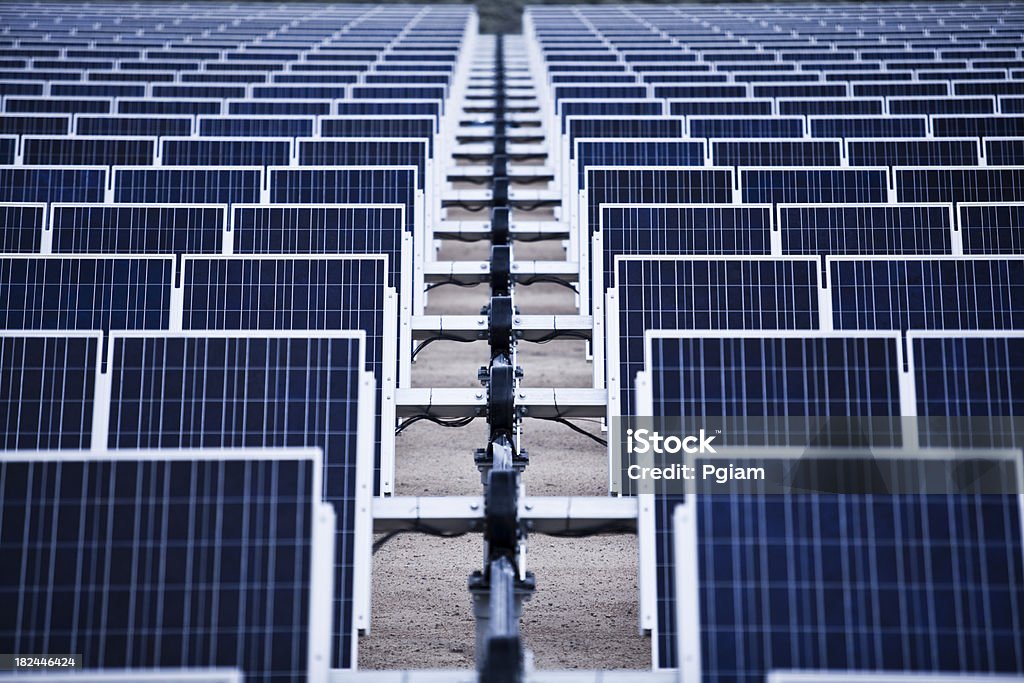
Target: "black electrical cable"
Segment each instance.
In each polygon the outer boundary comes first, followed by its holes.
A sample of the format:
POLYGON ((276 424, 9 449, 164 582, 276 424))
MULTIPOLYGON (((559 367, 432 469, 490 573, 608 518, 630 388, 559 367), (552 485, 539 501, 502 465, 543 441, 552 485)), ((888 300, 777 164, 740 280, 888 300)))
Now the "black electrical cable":
POLYGON ((424 289, 425 292, 441 286, 450 285, 461 287, 474 287, 480 285, 482 281, 462 281, 451 277, 446 280, 428 284, 424 289))
POLYGON ((421 533, 427 535, 443 538, 454 538, 466 535, 469 531, 448 532, 437 529, 423 524, 417 520, 411 528, 405 529, 397 529, 386 533, 375 541, 372 546, 372 552, 375 553, 395 537, 401 534, 408 533, 421 533))
POLYGON ((419 343, 414 349, 410 359, 414 360, 421 350, 428 346, 435 341, 453 341, 463 343, 468 343, 477 340, 475 339, 467 339, 453 335, 442 333, 428 337, 419 343))
POLYGON ((570 289, 579 294, 578 288, 571 283, 552 276, 542 275, 535 275, 533 276, 521 279, 517 279, 517 283, 521 285, 529 285, 541 283, 547 283, 562 286, 570 289))
POLYGON ((465 426, 471 423, 477 416, 469 416, 447 420, 427 414, 413 416, 401 422, 398 426, 395 431, 396 436, 413 424, 420 421, 425 420, 429 421, 444 427, 457 428, 465 426))
POLYGON ((593 434, 564 418, 559 416, 551 417, 540 417, 527 415, 527 417, 533 417, 533 419, 537 419, 555 422, 561 424, 570 428, 571 430, 589 438, 603 446, 607 446, 607 441, 593 434))

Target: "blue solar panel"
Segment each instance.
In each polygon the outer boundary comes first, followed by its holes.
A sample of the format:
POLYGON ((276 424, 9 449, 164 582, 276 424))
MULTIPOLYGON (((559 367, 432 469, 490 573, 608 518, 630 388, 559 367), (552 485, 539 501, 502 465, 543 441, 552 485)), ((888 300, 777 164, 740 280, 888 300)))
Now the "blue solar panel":
POLYGON ((582 187, 588 167, 611 166, 703 166, 705 159, 704 142, 692 140, 647 140, 643 139, 629 140, 577 138, 575 146, 578 187, 582 187))
POLYGON ((778 210, 778 229, 781 234, 782 254, 801 255, 882 255, 951 254, 953 221, 950 205, 936 204, 912 205, 884 205, 874 204, 860 205, 843 204, 839 205, 779 205, 778 210))
POLYGON ((891 98, 888 103, 889 113, 896 115, 925 115, 978 114, 994 113, 995 97, 969 97, 952 98, 938 97, 910 98, 891 98))
POLYGON ((418 187, 423 190, 425 182, 425 167, 427 159, 427 141, 422 139, 333 139, 329 140, 299 140, 298 160, 300 165, 307 166, 365 166, 384 165, 397 166, 416 166, 418 187))
POLYGON ((850 166, 953 166, 976 165, 980 163, 980 152, 977 139, 932 139, 928 138, 914 139, 899 139, 847 140, 847 161, 850 166))
POLYGON ((583 138, 682 138, 685 134, 685 121, 681 118, 650 117, 646 118, 633 117, 627 118, 590 118, 570 117, 566 123, 568 133, 570 153, 575 154, 575 140, 583 138))
POLYGON ((5 97, 4 102, 4 112, 25 113, 56 114, 61 113, 88 113, 105 114, 110 113, 112 100, 108 98, 97 98, 89 99, 83 98, 73 99, 51 98, 23 98, 5 97))
MULTIPOLYGON (((242 336, 204 331, 198 337, 190 334, 172 336, 113 335, 111 347, 111 397, 108 445, 112 448, 162 448, 321 447, 323 454, 323 499, 334 505, 337 521, 333 615, 333 667, 347 668, 354 665, 353 594, 355 576, 357 495, 366 495, 371 482, 358 483, 357 461, 360 445, 356 429, 362 430, 357 409, 362 380, 364 346, 361 333, 345 332, 291 335, 285 333, 242 336)), ((287 657, 305 659, 304 650, 291 646, 287 657)), ((302 633, 302 628, 287 628, 287 643, 302 633)))
POLYGON ((314 119, 266 114, 257 118, 245 118, 235 115, 224 117, 202 117, 198 119, 199 134, 203 136, 226 137, 308 137, 314 135, 314 119))
POLYGON ((431 117, 402 117, 392 115, 388 117, 343 117, 331 118, 325 117, 320 119, 320 136, 324 138, 421 138, 427 141, 429 155, 433 157, 434 135, 436 120, 431 117))
POLYGON ((216 115, 221 113, 222 103, 220 99, 211 98, 205 99, 168 99, 151 98, 143 100, 121 99, 117 101, 117 113, 142 115, 146 114, 159 115, 216 115))
POLYGON ((608 203, 619 204, 636 203, 640 204, 677 203, 685 204, 696 203, 710 204, 731 202, 733 198, 733 175, 731 169, 715 168, 653 168, 615 167, 609 168, 589 167, 586 176, 587 204, 587 219, 590 232, 598 228, 600 204, 608 203))
MULTIPOLYGON (((232 116, 288 116, 292 117, 328 115, 332 113, 332 102, 328 100, 283 101, 269 100, 239 100, 228 102, 228 114, 232 116)), ((218 132, 217 135, 227 135, 227 132, 218 132)), ((260 133, 260 135, 268 135, 268 133, 260 133)), ((224 124, 225 128, 230 124, 224 124)))
POLYGON ((279 138, 274 139, 224 138, 164 138, 161 142, 162 151, 161 164, 165 166, 255 166, 288 165, 292 157, 292 140, 279 138))
POLYGON ((883 114, 883 101, 879 99, 846 98, 838 99, 806 98, 808 99, 780 99, 778 103, 779 115, 834 116, 871 116, 883 114))
POLYGON ((41 244, 42 232, 46 211, 45 203, 0 203, 0 253, 39 253, 41 244))
POLYGON ((789 118, 754 116, 747 118, 723 116, 712 118, 689 118, 689 133, 690 137, 713 138, 800 138, 804 136, 804 121, 802 117, 789 118))
POLYGON ((828 138, 870 137, 877 138, 924 137, 928 134, 926 117, 910 117, 878 116, 874 117, 861 116, 857 117, 809 117, 810 136, 828 138))
POLYGON ((405 226, 407 231, 413 232, 416 210, 416 182, 417 170, 413 168, 363 168, 277 169, 270 169, 270 202, 283 204, 296 203, 331 204, 399 204, 405 206, 405 226))
POLYGON ((389 493, 392 487, 394 414, 392 393, 395 383, 394 365, 390 359, 396 358, 394 343, 397 333, 397 319, 388 300, 387 284, 392 274, 385 256, 302 256, 186 258, 183 263, 183 330, 363 330, 366 340, 366 363, 377 379, 376 413, 385 420, 376 433, 376 490, 382 487, 389 493), (381 460, 381 436, 390 437, 385 460, 381 460), (388 415, 382 415, 383 392, 388 392, 388 415))
POLYGON ((932 123, 934 135, 938 137, 1019 137, 1024 136, 1024 116, 1010 115, 992 115, 962 116, 935 116, 932 123))
MULTIPOLYGON (((899 376, 902 365, 899 338, 766 333, 667 333, 653 337, 647 367, 652 389, 654 415, 673 416, 789 415, 812 416, 887 416, 900 414, 899 376)), ((840 642, 831 647, 803 642, 817 639, 822 630, 816 627, 795 629, 792 625, 819 613, 807 609, 796 612, 782 611, 795 603, 793 591, 804 589, 825 596, 823 588, 809 583, 810 576, 797 583, 789 579, 789 592, 767 591, 760 582, 771 582, 772 572, 786 567, 786 554, 781 564, 750 563, 750 554, 740 552, 744 547, 759 556, 767 546, 763 535, 758 542, 740 542, 730 537, 746 527, 736 515, 756 526, 763 521, 783 522, 790 518, 777 513, 768 514, 762 509, 746 514, 733 496, 707 496, 700 499, 721 501, 714 527, 702 536, 725 541, 710 554, 702 548, 700 559, 700 584, 692 587, 702 595, 700 613, 703 680, 761 682, 767 670, 788 661, 803 668, 826 668, 813 658, 839 650, 840 642), (768 601, 772 611, 757 609, 768 601), (758 597, 745 597, 745 591, 755 591, 758 597), (752 649, 755 643, 763 644, 765 649, 752 649)), ((654 502, 654 552, 657 605, 656 648, 658 667, 678 667, 676 639, 672 512, 684 500, 681 495, 657 495, 654 502)), ((768 535, 768 541, 803 538, 798 533, 768 535)), ((809 511, 792 519, 815 520, 819 514, 809 511)), ((830 599, 829 605, 836 610, 846 603, 830 599)))
POLYGON ((259 201, 262 187, 262 168, 193 168, 182 167, 178 168, 114 168, 114 201, 121 203, 161 203, 166 204, 189 203, 254 203, 259 201))
POLYGON ((1024 201, 1024 167, 1006 167, 1000 168, 893 168, 897 202, 976 202, 1024 201))
POLYGON ((87 137, 41 138, 26 136, 23 140, 23 150, 22 163, 29 165, 84 165, 91 166, 114 165, 149 165, 155 162, 155 138, 87 137))
POLYGON ((880 330, 935 329, 1020 329, 1024 323, 1024 258, 933 257, 911 258, 881 257, 860 259, 853 257, 829 257, 828 264, 833 314, 833 328, 838 329, 880 330))
POLYGON ((95 385, 102 341, 99 333, 66 333, 59 335, 18 331, 14 333, 0 332, 0 446, 4 450, 89 449, 92 439, 95 385))
POLYGON ((190 117, 161 116, 150 115, 146 116, 131 116, 123 115, 91 116, 77 116, 75 122, 76 135, 127 136, 189 136, 192 131, 192 121, 190 117))
POLYGON ((336 103, 334 111, 329 113, 345 116, 430 116, 436 120, 440 117, 441 109, 441 103, 435 100, 410 101, 392 100, 356 100, 352 101, 340 101, 336 103))
POLYGON ((223 206, 203 205, 164 206, 160 205, 137 205, 55 204, 51 207, 50 222, 53 253, 168 254, 197 254, 218 253, 222 252, 225 226, 225 210, 223 206))
POLYGON ((1024 137, 1019 138, 988 138, 984 140, 986 163, 990 166, 1003 166, 1024 165, 1024 137))
POLYGON ((151 257, 134 258, 116 257, 7 256, 0 259, 0 330, 80 330, 169 329, 170 305, 174 268, 173 258, 151 257))
POLYGON ((622 99, 618 100, 594 100, 589 99, 570 99, 560 102, 560 109, 562 133, 566 133, 567 117, 572 116, 586 117, 605 116, 637 117, 644 116, 660 116, 663 112, 663 106, 661 102, 647 99, 637 100, 622 99))
POLYGON ((69 132, 70 116, 52 116, 17 114, 3 113, 0 117, 0 135, 65 135, 69 132))
POLYGON ((315 622, 317 590, 326 587, 316 577, 324 556, 314 550, 314 538, 323 527, 319 500, 320 454, 312 449, 301 451, 169 451, 107 453, 57 452, 42 456, 29 452, 0 453, 0 495, 3 503, 2 560, 6 567, 22 569, 0 588, 8 604, 19 604, 0 617, 0 639, 37 651, 53 648, 70 651, 110 673, 111 680, 119 680, 119 669, 229 667, 243 669, 246 681, 298 683, 314 675, 309 649, 315 622))
MULTIPOLYGON (((765 169, 747 168, 739 170, 742 201, 746 203, 853 203, 886 202, 889 194, 888 169, 765 169)), ((900 201, 910 202, 916 200, 900 198, 900 201)), ((943 200, 921 200, 915 201, 941 201, 943 200)))
POLYGON ((1002 204, 980 204, 962 203, 957 207, 964 254, 1024 254, 1024 206, 1012 203, 1002 204))
POLYGON ((0 166, 0 201, 9 202, 102 202, 105 196, 107 170, 102 168, 27 167, 10 166, 0 166))
POLYGON ((711 140, 711 157, 714 164, 724 166, 839 166, 842 160, 841 142, 837 140, 793 140, 785 139, 763 140, 744 140, 711 140))
MULTIPOLYGON (((735 100, 723 98, 717 99, 701 99, 669 100, 669 114, 678 116, 771 116, 773 112, 771 99, 739 99, 735 100)), ((564 115, 567 103, 563 103, 562 108, 564 115)))

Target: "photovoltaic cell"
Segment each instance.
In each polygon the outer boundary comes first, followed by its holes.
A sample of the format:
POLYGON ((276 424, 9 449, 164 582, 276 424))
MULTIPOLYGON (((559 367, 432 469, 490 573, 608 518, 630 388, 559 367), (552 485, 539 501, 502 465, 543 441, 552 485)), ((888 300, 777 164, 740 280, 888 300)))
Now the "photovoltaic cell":
POLYGON ((53 116, 4 113, 0 116, 0 134, 5 135, 66 135, 69 131, 70 117, 66 115, 62 116, 52 115, 53 116))
POLYGON ((691 118, 689 122, 689 136, 699 138, 801 138, 804 134, 804 118, 757 117, 753 116, 748 118, 734 117, 704 118, 691 118))
POLYGON ((0 330, 168 330, 170 321, 170 303, 174 269, 173 258, 154 257, 8 256, 0 259, 0 330))
POLYGON ((0 166, 0 202, 104 202, 107 168, 28 167, 14 166, 0 166))
POLYGON ((1024 258, 934 257, 885 258, 828 257, 829 284, 832 294, 833 328, 849 330, 923 330, 1020 329, 1024 323, 1024 258))
POLYGON ((152 165, 155 160, 155 139, 107 137, 93 137, 39 138, 27 136, 23 140, 23 151, 22 162, 27 165, 71 165, 76 166, 131 165, 152 165))
POLYGON ((427 140, 429 156, 433 156, 433 138, 437 120, 432 117, 400 117, 392 115, 388 117, 374 117, 370 118, 348 117, 331 118, 326 117, 320 118, 320 136, 326 138, 418 138, 427 140))
POLYGON ((995 168, 893 168, 897 202, 1024 202, 1024 166, 995 168))
POLYGON ((965 166, 978 165, 980 161, 980 153, 977 140, 973 139, 925 139, 878 139, 870 140, 852 139, 847 141, 847 161, 850 166, 965 166))
POLYGON ((52 252, 57 253, 151 254, 155 255, 220 253, 223 249, 223 241, 225 226, 225 207, 215 205, 191 205, 177 206, 114 204, 54 204, 51 208, 52 252))
POLYGON ((902 117, 890 116, 868 117, 853 117, 809 117, 810 133, 812 137, 837 138, 886 138, 909 137, 924 137, 928 134, 925 117, 902 117))
POLYGON ((842 160, 841 142, 837 140, 710 140, 711 156, 713 164, 721 166, 839 166, 842 160))
MULTIPOLYGON (((333 667, 348 668, 353 665, 353 595, 357 477, 358 398, 364 361, 362 337, 350 332, 323 333, 315 337, 264 333, 260 336, 205 332, 172 336, 113 335, 111 357, 111 399, 108 444, 110 448, 163 448, 318 447, 323 451, 323 500, 333 504, 336 516, 333 652, 333 667)), ((282 629, 278 616, 274 616, 275 633, 285 633, 289 661, 305 653, 291 641, 304 631, 301 627, 282 629)))
POLYGON ((297 118, 267 115, 259 118, 246 118, 238 116, 218 117, 203 117, 198 120, 199 134, 203 136, 224 137, 306 137, 314 135, 314 121, 313 117, 305 118, 297 118))
POLYGON ((1024 137, 1018 138, 989 138, 984 140, 986 163, 991 166, 1003 166, 1024 165, 1024 137))
POLYGON ((1002 204, 980 204, 962 203, 957 207, 964 254, 1024 254, 1024 206, 1012 203, 1002 204))
POLYGON ((560 110, 562 125, 562 132, 566 133, 567 120, 569 116, 589 117, 596 116, 659 116, 664 112, 661 101, 647 100, 592 100, 588 99, 576 100, 570 99, 560 102, 560 110))
POLYGON ((46 210, 45 204, 39 203, 0 203, 0 253, 38 253, 40 249, 42 233, 46 210))
POLYGON ((778 228, 781 234, 783 254, 798 255, 885 255, 952 254, 952 215, 950 206, 938 204, 910 205, 843 205, 778 205, 778 228))
POLYGON ((0 444, 3 450, 89 449, 92 438, 95 385, 99 364, 101 337, 99 333, 61 334, 34 334, 30 332, 0 332, 0 444))
POLYGON ((682 138, 685 134, 685 121, 681 118, 651 117, 596 118, 570 117, 566 122, 571 153, 575 154, 575 140, 583 138, 682 138))
POLYGON ((0 453, 0 488, 4 513, 0 527, 3 564, 16 572, 0 589, 11 606, 0 620, 0 641, 34 651, 55 647, 74 652, 103 670, 140 669, 188 667, 239 667, 248 681, 297 683, 308 679, 308 644, 313 600, 312 561, 320 461, 316 451, 276 452, 273 457, 251 451, 223 453, 153 451, 148 453, 0 453))
MULTIPOLYGON (((122 114, 106 116, 76 116, 75 127, 76 135, 117 136, 189 136, 192 131, 192 120, 188 117, 160 116, 129 116, 122 114)), ((136 161, 131 164, 143 164, 136 161)))
MULTIPOLYGON (((887 169, 864 168, 860 169, 772 169, 740 168, 739 175, 743 203, 848 203, 887 202, 889 186, 887 169)), ((901 202, 924 201, 944 201, 936 200, 900 198, 901 202)))
POLYGON ((647 140, 643 139, 629 140, 577 138, 575 151, 578 181, 578 188, 583 185, 587 168, 595 166, 703 166, 705 158, 704 142, 691 140, 647 140))
POLYGON ((416 166, 418 187, 421 191, 424 187, 425 166, 427 159, 427 141, 422 139, 346 139, 337 138, 328 140, 307 140, 299 141, 298 159, 301 166, 315 166, 319 165, 332 166, 416 166))
POLYGON ((181 167, 177 168, 114 168, 114 201, 121 203, 159 203, 163 204, 196 203, 217 203, 226 204, 259 202, 262 185, 262 168, 218 168, 206 167, 202 168, 181 167))
POLYGON ((163 166, 252 166, 289 165, 292 155, 292 143, 291 139, 205 138, 164 138, 161 142, 162 149, 161 162, 163 166))

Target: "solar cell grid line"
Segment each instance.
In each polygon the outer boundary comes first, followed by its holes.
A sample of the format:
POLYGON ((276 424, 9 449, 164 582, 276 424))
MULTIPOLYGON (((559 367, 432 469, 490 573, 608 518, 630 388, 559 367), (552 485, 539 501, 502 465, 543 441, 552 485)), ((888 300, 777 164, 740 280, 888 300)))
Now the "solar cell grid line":
POLYGON ((826 255, 951 255, 957 248, 952 204, 778 204, 776 226, 780 234, 782 253, 788 255, 819 255, 824 270, 826 255))
POLYGON ((964 254, 1024 254, 1024 206, 1017 202, 997 203, 975 203, 963 202, 956 207, 964 254))
POLYGON ((709 139, 711 163, 721 166, 758 166, 765 167, 840 166, 843 161, 843 148, 841 139, 810 139, 776 138, 746 139, 709 139))
MULTIPOLYGON (((888 202, 890 193, 889 168, 862 167, 858 168, 829 168, 825 167, 805 168, 778 168, 772 169, 739 167, 738 173, 741 201, 745 203, 882 203, 888 202)), ((926 200, 898 197, 899 202, 928 201, 943 201, 939 199, 926 200)))
POLYGON ((867 139, 847 138, 846 143, 846 158, 849 166, 944 166, 962 166, 979 165, 983 157, 978 138, 917 138, 867 139))
POLYGON ((22 137, 22 164, 27 165, 82 166, 153 165, 156 160, 156 137, 93 136, 77 135, 69 137, 46 137, 26 135, 22 137))
POLYGON ((42 229, 45 224, 47 204, 42 203, 0 202, 0 253, 39 253, 42 246, 42 229))
POLYGON ((1024 166, 990 167, 894 167, 892 171, 896 202, 985 202, 1024 201, 1024 166))
POLYGON ((834 329, 878 329, 882 330, 935 329, 955 330, 970 329, 1020 329, 1024 323, 1024 257, 1004 256, 855 257, 828 256, 827 265, 834 329))
POLYGON ((6 611, 2 629, 3 642, 31 648, 60 647, 74 649, 109 678, 86 679, 209 683, 242 678, 198 673, 195 669, 238 667, 249 681, 295 683, 327 675, 329 615, 318 596, 331 589, 330 554, 335 519, 320 499, 323 462, 317 448, 249 449, 189 449, 11 452, 0 453, 6 562, 26 569, 4 590, 21 608, 6 611), (156 678, 161 666, 177 670, 165 678, 156 678), (57 567, 56 571, 30 571, 35 566, 57 567))
POLYGON ((198 134, 203 137, 222 138, 284 138, 309 137, 315 134, 315 115, 302 116, 294 114, 267 114, 256 116, 242 116, 237 114, 209 116, 201 115, 197 117, 198 134))
POLYGON ((322 500, 333 505, 337 518, 334 551, 334 597, 331 601, 331 668, 355 667, 356 629, 368 628, 370 525, 368 511, 372 486, 373 380, 365 370, 363 331, 282 332, 278 331, 224 332, 204 331, 168 334, 112 333, 109 354, 110 409, 106 443, 111 449, 160 448, 318 447, 323 451, 322 500), (251 419, 253 409, 265 414, 260 420, 251 419), (181 417, 170 422, 162 417, 169 414, 181 417))
POLYGON ((254 203, 260 200, 263 188, 264 170, 263 166, 241 167, 186 166, 165 168, 131 167, 113 167, 113 201, 117 203, 157 203, 166 204, 199 203, 231 204, 238 203, 254 203))
POLYGON ((322 139, 310 139, 298 140, 298 162, 300 166, 347 166, 370 165, 393 166, 415 166, 417 171, 417 186, 421 191, 425 190, 426 167, 428 162, 427 140, 423 138, 333 138, 328 140, 322 139))
POLYGON ((869 116, 862 115, 857 117, 843 116, 814 116, 808 117, 809 132, 811 137, 839 138, 864 137, 885 138, 910 137, 919 138, 929 135, 927 116, 909 116, 901 117, 890 115, 869 116))
POLYGON ((217 204, 156 205, 152 204, 75 204, 55 203, 50 208, 48 228, 52 253, 75 254, 150 254, 154 255, 205 254, 221 253, 224 249, 226 224, 226 206, 217 204))
POLYGON ((108 169, 104 167, 81 167, 69 168, 62 166, 29 166, 0 166, 0 202, 51 202, 60 201, 103 202, 106 194, 108 169))
MULTIPOLYGON (((670 567, 659 574, 659 590, 670 591, 678 638, 667 644, 687 680, 864 683, 902 680, 919 683, 947 683, 958 680, 1011 681, 1020 670, 1020 622, 1015 609, 1021 601, 1021 517, 1017 496, 945 494, 747 494, 659 496, 648 556, 665 557, 670 567), (795 672, 790 676, 765 674, 775 668, 795 672), (671 527, 673 510, 681 524, 671 527), (672 585, 672 572, 683 580, 672 585)), ((882 460, 907 466, 910 457, 921 470, 956 467, 957 456, 947 450, 825 453, 848 460, 849 465, 882 460)), ((979 450, 974 453, 1012 481, 1021 478, 1019 450, 979 450)), ((764 456, 738 460, 740 465, 798 466, 804 454, 779 452, 764 456)), ((726 464, 712 456, 693 460, 696 466, 726 464)))
POLYGON ((183 310, 182 328, 188 330, 363 330, 366 340, 366 362, 376 379, 376 413, 378 420, 375 442, 375 492, 388 496, 393 492, 394 470, 394 392, 397 376, 398 331, 397 294, 387 283, 392 273, 386 255, 276 255, 185 257, 182 264, 183 310))
POLYGON ((84 330, 169 329, 171 322, 171 302, 175 268, 174 257, 121 256, 3 255, 0 259, 0 330, 84 330))
POLYGON ((214 137, 204 136, 183 138, 173 137, 164 137, 160 142, 161 150, 161 165, 166 166, 237 166, 241 167, 289 165, 293 158, 293 139, 287 137, 265 138, 247 136, 243 137, 214 137))
POLYGON ((95 390, 103 335, 98 331, 44 332, 25 330, 12 331, 2 330, 0 334, 0 444, 3 450, 89 449, 92 441, 95 390))

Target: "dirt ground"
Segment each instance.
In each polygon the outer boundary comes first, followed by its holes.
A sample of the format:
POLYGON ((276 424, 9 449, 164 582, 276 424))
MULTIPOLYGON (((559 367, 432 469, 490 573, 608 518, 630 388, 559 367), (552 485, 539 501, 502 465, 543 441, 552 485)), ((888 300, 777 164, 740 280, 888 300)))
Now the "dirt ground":
MULTIPOLYGON (((637 544, 633 535, 609 535, 572 539, 534 535, 529 538, 527 566, 536 575, 537 591, 524 608, 521 628, 537 668, 644 669, 651 665, 650 641, 638 632, 637 544)), ((477 534, 450 539, 403 533, 383 546, 374 556, 372 632, 359 642, 359 666, 372 669, 473 667, 474 622, 466 578, 482 565, 482 538, 477 534)), ((474 449, 485 445, 486 425, 482 419, 457 430, 420 421, 398 437, 396 447, 396 495, 481 495, 481 482, 471 456, 474 449)), ((523 476, 527 495, 606 495, 608 466, 603 446, 556 423, 527 419, 522 440, 532 459, 523 476)), ((520 343, 518 360, 527 386, 592 386, 592 368, 586 359, 582 341, 554 341, 544 345, 520 343)), ((477 387, 476 370, 487 362, 487 343, 436 342, 419 354, 412 373, 414 386, 477 387)), ((522 313, 575 313, 574 292, 556 285, 540 284, 516 288, 515 299, 522 313)), ((488 295, 486 286, 474 288, 440 287, 431 292, 428 313, 476 313, 488 295)), ((559 242, 516 245, 515 258, 562 259, 565 255, 559 242)), ((484 259, 485 245, 447 244, 440 259, 484 259)), ((600 430, 597 424, 578 422, 597 434, 600 430)))

